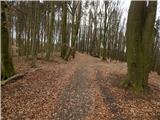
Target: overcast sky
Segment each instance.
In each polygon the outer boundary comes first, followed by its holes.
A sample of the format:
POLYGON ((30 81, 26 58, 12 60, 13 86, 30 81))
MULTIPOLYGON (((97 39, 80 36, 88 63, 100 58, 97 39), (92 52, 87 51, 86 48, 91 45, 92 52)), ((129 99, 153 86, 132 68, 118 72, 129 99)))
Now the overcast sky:
MULTIPOLYGON (((131 0, 122 0, 123 6, 122 6, 125 10, 123 14, 124 17, 127 17, 128 11, 130 4, 131 0)), ((156 0, 158 1, 157 12, 156 18, 160 17, 160 0, 156 0)), ((140 0, 138 0, 138 1, 139 1, 140 0)))
MULTIPOLYGON (((123 20, 126 19, 127 20, 127 17, 130 4, 131 0, 123 0, 121 1, 122 7, 124 10, 124 11, 122 15, 121 23, 123 26, 123 20)), ((156 0, 158 1, 157 10, 156 20, 159 16, 160 18, 160 0, 156 0)), ((124 32, 125 34, 125 30, 126 30, 124 27, 124 32)), ((125 25, 126 24, 127 21, 125 21, 125 25)), ((140 0, 138 0, 138 1, 139 1, 140 0)), ((126 27, 127 26, 125 26, 125 27, 126 27)))

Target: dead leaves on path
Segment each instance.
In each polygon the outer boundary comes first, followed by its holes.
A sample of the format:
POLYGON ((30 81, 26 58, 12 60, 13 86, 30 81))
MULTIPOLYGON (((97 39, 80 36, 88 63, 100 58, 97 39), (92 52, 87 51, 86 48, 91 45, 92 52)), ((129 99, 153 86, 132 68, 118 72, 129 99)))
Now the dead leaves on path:
MULTIPOLYGON (((157 73, 153 72, 150 73, 149 80, 152 92, 150 95, 143 97, 139 97, 135 96, 128 90, 123 89, 118 86, 119 81, 124 78, 127 72, 127 68, 126 63, 122 63, 117 61, 103 62, 99 59, 95 58, 82 54, 77 53, 75 59, 69 62, 64 62, 63 60, 59 62, 58 58, 52 61, 48 62, 42 60, 38 60, 37 64, 37 68, 42 68, 36 71, 30 72, 25 76, 19 80, 2 86, 2 117, 4 120, 21 119, 34 119, 43 120, 52 119, 52 115, 56 105, 59 102, 57 98, 61 95, 65 88, 70 82, 71 78, 78 66, 80 66, 85 62, 86 67, 89 72, 89 77, 92 84, 89 89, 90 94, 93 104, 89 113, 85 118, 85 120, 105 120, 118 119, 116 114, 120 114, 124 119, 129 120, 159 120, 160 116, 160 77, 157 73), (102 94, 101 85, 105 91, 109 91, 106 96, 102 94), (97 70, 101 73, 100 78, 96 79, 97 70), (117 106, 116 108, 118 113, 114 112, 113 106, 117 106), (115 99, 112 101, 107 100, 107 98, 115 99), (106 99, 106 104, 104 100, 104 99, 106 99)), ((16 64, 16 72, 21 73, 31 70, 30 63, 20 60, 19 61, 15 60, 16 64)))
MULTIPOLYGON (((54 108, 57 98, 62 90, 70 79, 69 79, 72 75, 76 65, 73 66, 74 63, 62 64, 64 63, 60 64, 59 65, 53 62, 47 63, 41 63, 39 62, 37 66, 39 67, 41 66, 40 70, 27 73, 27 75, 21 79, 14 82, 8 83, 6 85, 2 86, 2 119, 6 120, 7 119, 11 120, 12 119, 21 119, 19 120, 26 119, 39 119, 37 120, 46 119, 52 119, 52 112, 54 108), (70 71, 68 71, 68 68, 70 68, 70 71)), ((27 64, 24 61, 24 66, 26 67, 28 64, 28 69, 24 68, 23 68, 22 64, 22 60, 21 63, 17 64, 17 66, 20 70, 17 72, 25 72, 31 69, 30 67, 29 69, 29 63, 27 64)))

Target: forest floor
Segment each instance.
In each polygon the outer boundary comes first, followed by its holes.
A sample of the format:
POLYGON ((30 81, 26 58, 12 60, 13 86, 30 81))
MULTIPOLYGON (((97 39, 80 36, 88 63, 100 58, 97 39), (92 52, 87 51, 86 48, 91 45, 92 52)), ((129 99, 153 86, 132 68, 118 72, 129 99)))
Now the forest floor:
POLYGON ((2 120, 160 120, 160 76, 155 72, 151 72, 149 78, 149 82, 151 90, 150 94, 146 96, 136 96, 132 94, 131 90, 125 90, 119 86, 119 82, 126 77, 127 67, 126 63, 121 62, 117 61, 109 61, 103 62, 99 59, 83 54, 77 53, 75 59, 68 62, 61 60, 58 56, 49 62, 42 60, 37 60, 37 68, 30 68, 30 62, 28 62, 23 59, 14 59, 15 66, 17 73, 26 73, 23 77, 12 80, 2 86, 1 90, 2 112, 2 120))

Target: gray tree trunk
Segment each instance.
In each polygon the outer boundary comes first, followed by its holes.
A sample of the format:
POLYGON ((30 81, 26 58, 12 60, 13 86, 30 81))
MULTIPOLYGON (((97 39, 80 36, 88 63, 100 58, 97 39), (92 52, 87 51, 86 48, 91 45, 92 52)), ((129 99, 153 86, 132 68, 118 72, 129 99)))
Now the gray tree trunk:
POLYGON ((157 1, 149 1, 149 3, 148 7, 146 1, 132 1, 130 6, 127 24, 126 39, 127 39, 126 44, 127 42, 127 54, 128 74, 128 79, 122 82, 122 84, 126 87, 130 85, 136 93, 146 93, 148 90, 148 76, 150 71, 151 59, 151 53, 152 45, 154 40, 154 36, 153 32, 154 30, 154 26, 156 14, 157 1))

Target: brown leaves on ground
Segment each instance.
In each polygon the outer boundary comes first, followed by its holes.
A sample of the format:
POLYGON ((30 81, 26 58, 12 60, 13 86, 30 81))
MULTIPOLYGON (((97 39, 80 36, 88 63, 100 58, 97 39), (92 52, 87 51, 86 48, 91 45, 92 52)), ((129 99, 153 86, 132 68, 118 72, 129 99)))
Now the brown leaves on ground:
MULTIPOLYGON (((96 69, 99 70, 100 77, 97 81, 103 89, 102 90, 102 94, 103 92, 103 91, 108 90, 110 94, 106 94, 109 95, 111 95, 114 100, 115 105, 113 106, 118 108, 117 111, 119 112, 114 112, 114 114, 119 114, 120 112, 119 118, 122 117, 123 119, 130 120, 159 120, 160 118, 160 76, 155 72, 151 72, 149 76, 149 86, 151 90, 151 92, 149 95, 145 96, 136 96, 131 92, 133 91, 123 89, 119 87, 119 85, 120 81, 126 78, 127 69, 127 65, 128 64, 117 61, 110 61, 112 62, 104 63, 98 63, 96 69)), ((106 104, 114 104, 109 102, 108 103, 109 99, 106 104)), ((111 105, 107 105, 108 107, 111 105)))
MULTIPOLYGON (((57 96, 58 96, 64 87, 70 79, 69 79, 72 75, 75 68, 76 68, 76 64, 74 61, 67 64, 61 63, 63 64, 58 64, 54 62, 37 61, 37 67, 41 67, 41 69, 34 72, 29 72, 23 79, 15 81, 16 82, 7 83, 6 85, 2 86, 2 119, 6 120, 7 118, 8 120, 15 119, 21 119, 19 120, 26 119, 39 119, 37 120, 44 119, 51 119, 52 112, 54 108, 57 96), (70 68, 69 70, 67 69, 70 68)), ((16 69, 18 68, 17 72, 24 72, 29 71, 34 68, 30 68, 29 63, 25 63, 27 62, 21 60, 21 62, 16 62, 16 69)))
MULTIPOLYGON (((148 95, 139 97, 134 95, 130 90, 126 90, 120 87, 119 86, 119 82, 126 77, 127 69, 127 64, 122 62, 117 61, 113 61, 103 62, 99 59, 83 54, 77 53, 75 59, 68 62, 63 61, 60 57, 55 57, 51 61, 47 62, 44 60, 39 59, 37 62, 37 66, 38 70, 34 71, 35 68, 30 68, 30 61, 26 61, 22 58, 19 59, 15 58, 14 61, 17 73, 28 73, 22 78, 8 83, 2 87, 2 119, 6 120, 10 120, 14 119, 19 120, 27 119, 30 120, 34 119, 39 120, 49 120, 53 119, 53 115, 59 106, 56 106, 64 103, 59 98, 64 98, 71 102, 78 105, 80 104, 74 102, 76 101, 73 95, 83 95, 77 98, 87 98, 91 100, 91 103, 83 103, 86 101, 80 101, 85 105, 89 104, 89 111, 84 115, 82 120, 144 120, 159 120, 160 116, 160 76, 155 72, 151 72, 149 78, 149 84, 152 92, 148 95), (87 93, 85 94, 81 94, 79 91, 83 90, 81 89, 85 89, 87 93), (65 92, 69 95, 63 96, 65 92), (82 71, 81 68, 85 68, 82 71), (82 82, 84 83, 80 83, 82 78, 82 82), (81 78, 81 73, 83 75, 81 78), (67 90, 66 88, 70 86, 67 90), (69 97, 68 99, 65 97, 69 97), (26 72, 31 71, 33 72, 26 72)), ((64 99, 66 109, 66 111, 70 110, 69 113, 73 114, 75 110, 69 109, 71 104, 66 104, 66 101, 64 99)))

